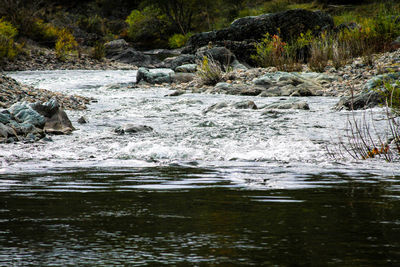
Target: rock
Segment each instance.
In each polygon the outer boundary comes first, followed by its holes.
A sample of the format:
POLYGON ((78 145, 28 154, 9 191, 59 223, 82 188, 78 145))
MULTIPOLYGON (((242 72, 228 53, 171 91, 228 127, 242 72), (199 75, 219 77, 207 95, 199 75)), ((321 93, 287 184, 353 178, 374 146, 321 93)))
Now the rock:
POLYGON ((257 110, 258 108, 256 104, 252 101, 240 101, 242 102, 238 102, 234 104, 234 107, 238 109, 250 109, 257 110))
POLYGON ((278 102, 270 104, 264 107, 265 111, 262 113, 263 115, 271 113, 270 112, 270 110, 277 109, 285 109, 283 110, 291 109, 304 110, 308 110, 310 109, 308 104, 304 101, 281 101, 283 102, 278 102))
POLYGON ((221 103, 217 103, 212 105, 202 112, 205 114, 211 111, 213 111, 221 109, 228 107, 228 104, 225 102, 219 102, 221 103))
POLYGON ((171 82, 178 83, 187 83, 193 81, 195 79, 196 75, 192 73, 172 73, 170 74, 171 80, 171 82))
POLYGON ((184 73, 193 73, 197 71, 197 64, 186 64, 179 66, 175 68, 175 72, 184 73))
POLYGON ((182 55, 178 55, 180 56, 166 58, 162 63, 157 66, 157 67, 164 68, 169 68, 173 70, 174 70, 178 67, 187 64, 192 64, 196 63, 196 57, 195 55, 183 54, 182 55))
POLYGON ((17 103, 13 105, 9 108, 9 111, 12 116, 17 122, 22 123, 31 124, 36 127, 40 128, 44 128, 43 127, 46 121, 45 117, 43 116, 33 109, 31 107, 28 103, 24 102, 22 103, 17 103))
POLYGON ((141 67, 141 66, 146 67, 152 66, 155 63, 151 57, 141 52, 129 47, 121 51, 117 51, 109 52, 107 54, 107 58, 127 64, 129 64, 141 67))
POLYGON ((337 104, 335 105, 334 109, 339 110, 344 110, 342 109, 351 110, 351 109, 355 110, 371 108, 383 103, 384 103, 384 97, 379 93, 375 91, 372 91, 368 92, 363 92, 353 98, 351 96, 349 97, 345 97, 341 98, 337 104))
POLYGON ((384 90, 383 85, 384 82, 395 83, 399 81, 400 81, 400 72, 396 72, 394 73, 388 73, 380 75, 378 75, 368 80, 365 85, 363 89, 363 92, 369 92, 372 90, 381 89, 379 90, 384 90))
POLYGON ((213 60, 218 63, 224 68, 231 65, 232 62, 236 61, 236 57, 235 56, 231 51, 224 47, 214 47, 210 48, 207 46, 198 49, 195 54, 199 61, 203 59, 203 57, 206 57, 213 60))
POLYGON ((109 59, 127 64, 131 64, 131 65, 148 67, 160 62, 158 60, 153 58, 149 55, 147 55, 142 52, 138 51, 131 47, 129 45, 124 39, 117 39, 119 40, 114 40, 105 44, 106 52, 106 57, 109 59))
POLYGON ((129 44, 123 39, 118 39, 105 43, 104 45, 106 49, 113 50, 124 49, 129 47, 129 44))
POLYGON ((77 123, 78 122, 80 124, 84 124, 88 123, 88 121, 86 117, 82 116, 78 119, 77 123))
POLYGON ((240 91, 240 95, 251 96, 256 96, 260 94, 260 93, 264 90, 258 87, 251 87, 249 88, 244 88, 240 91))
POLYGON ((217 46, 225 47, 234 53, 239 61, 250 63, 251 61, 250 55, 255 53, 254 46, 254 42, 261 40, 266 33, 273 35, 278 33, 285 42, 298 37, 300 33, 304 33, 310 30, 315 36, 322 31, 332 29, 334 24, 332 18, 328 14, 318 11, 314 12, 301 9, 295 9, 272 14, 266 14, 258 16, 245 17, 236 20, 227 28, 220 30, 195 34, 188 40, 187 47, 181 52, 186 53, 193 53, 199 48, 211 44, 217 46))
POLYGON ((4 123, 0 123, 0 137, 4 137, 2 138, 6 139, 10 137, 13 137, 18 138, 18 136, 16 132, 13 128, 3 124, 4 123))
POLYGON ((217 83, 214 87, 215 91, 219 92, 224 91, 228 91, 232 89, 233 87, 233 85, 229 83, 224 82, 221 82, 217 83))
POLYGON ((9 123, 11 119, 11 114, 7 111, 9 110, 4 110, 0 112, 0 123, 7 124, 9 123))
POLYGON ((260 95, 264 97, 271 96, 314 96, 319 95, 324 89, 322 85, 326 83, 329 83, 338 79, 336 76, 317 73, 299 73, 277 72, 272 73, 267 73, 260 77, 253 80, 253 84, 266 88, 267 89, 260 95))
POLYGON ((63 109, 59 107, 52 115, 51 117, 46 117, 46 122, 43 129, 45 133, 52 134, 69 134, 75 129, 72 124, 67 115, 63 109))
POLYGON ((35 104, 30 104, 30 107, 36 111, 40 114, 45 117, 51 117, 60 107, 59 103, 57 101, 55 98, 53 98, 47 102, 43 103, 39 102, 33 103, 35 104))
POLYGON ((181 90, 177 90, 173 92, 164 96, 169 97, 179 96, 186 93, 184 92, 186 91, 181 90))
POLYGON ((149 69, 147 69, 142 67, 138 69, 136 80, 137 83, 144 81, 151 84, 154 84, 171 83, 171 80, 172 81, 170 73, 160 72, 150 72, 149 69))
POLYGON ((231 63, 231 68, 232 66, 233 70, 247 70, 248 68, 247 66, 241 63, 236 59, 231 63))
POLYGON ((149 132, 153 131, 153 128, 145 125, 139 125, 129 124, 125 124, 125 125, 117 127, 114 131, 119 134, 133 134, 143 132, 149 132))
POLYGON ((163 60, 169 57, 179 56, 181 53, 182 49, 172 49, 174 50, 166 49, 155 49, 151 50, 145 51, 142 52, 146 55, 152 56, 150 57, 155 58, 162 61, 163 60))

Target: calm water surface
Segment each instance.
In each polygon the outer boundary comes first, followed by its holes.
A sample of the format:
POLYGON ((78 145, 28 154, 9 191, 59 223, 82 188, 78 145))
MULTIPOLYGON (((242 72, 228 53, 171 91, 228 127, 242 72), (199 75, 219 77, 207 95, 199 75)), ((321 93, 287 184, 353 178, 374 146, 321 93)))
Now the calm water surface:
MULTIPOLYGON (((69 111, 68 115, 78 130, 68 136, 54 136, 52 142, 0 145, 0 266, 132 265, 225 266, 394 266, 400 264, 400 169, 398 163, 387 163, 381 160, 336 162, 329 158, 325 149, 327 145, 335 150, 338 135, 344 135, 348 113, 331 111, 337 98, 302 98, 310 104, 311 111, 284 111, 263 115, 260 110, 242 110, 227 108, 204 114, 203 110, 217 102, 234 103, 245 100, 254 100, 259 107, 280 99, 236 96, 188 94, 173 98, 163 96, 170 92, 167 88, 125 88, 135 81, 135 71, 52 71, 12 73, 13 77, 20 81, 51 90, 79 94, 96 98, 87 111, 69 111), (112 129, 125 123, 145 124, 155 129, 153 133, 117 136, 112 129), (88 118, 89 124, 80 125, 75 122, 82 114, 88 118)), ((377 127, 383 114, 378 108, 375 112, 377 127)))

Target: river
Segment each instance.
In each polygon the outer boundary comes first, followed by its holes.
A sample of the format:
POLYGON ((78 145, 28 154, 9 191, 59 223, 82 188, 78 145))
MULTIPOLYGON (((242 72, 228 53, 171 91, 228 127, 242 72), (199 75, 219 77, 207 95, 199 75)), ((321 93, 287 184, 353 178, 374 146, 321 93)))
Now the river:
MULTIPOLYGON (((128 265, 230 266, 384 266, 400 264, 400 169, 398 163, 388 163, 381 159, 335 161, 329 157, 325 146, 336 152, 338 136, 344 136, 349 112, 331 110, 338 98, 322 97, 305 97, 300 99, 308 102, 311 110, 292 110, 273 112, 263 115, 261 110, 236 109, 231 107, 204 113, 205 108, 220 102, 234 103, 251 99, 260 107, 281 99, 226 95, 186 94, 176 97, 164 97, 171 91, 166 88, 129 88, 135 81, 135 71, 42 71, 9 73, 18 81, 50 90, 93 97, 97 100, 84 111, 67 111, 77 130, 66 136, 51 136, 52 140, 33 143, 0 144, 0 266, 128 265), (112 130, 126 123, 151 126, 155 131, 132 135, 118 135, 112 130), (76 123, 84 115, 90 123, 76 123)), ((379 109, 374 109, 378 129, 385 128, 381 125, 384 112, 379 109)))

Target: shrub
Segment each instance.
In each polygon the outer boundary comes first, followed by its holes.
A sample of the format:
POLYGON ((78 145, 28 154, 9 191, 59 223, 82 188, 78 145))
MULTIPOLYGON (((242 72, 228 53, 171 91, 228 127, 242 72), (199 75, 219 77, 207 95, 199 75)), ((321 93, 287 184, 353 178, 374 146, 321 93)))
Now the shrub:
POLYGON ((192 34, 190 33, 189 33, 185 35, 181 34, 175 34, 169 38, 168 42, 171 49, 172 48, 179 48, 184 46, 192 34))
POLYGON ((166 17, 160 10, 152 6, 148 6, 142 10, 133 10, 127 18, 126 22, 128 25, 128 29, 126 34, 129 39, 135 42, 140 45, 146 46, 147 48, 150 46, 161 46, 168 41, 165 37, 168 36, 166 33, 168 26, 169 28, 170 23, 166 17))
POLYGON ((105 56, 105 47, 103 43, 99 42, 97 42, 93 48, 91 52, 91 57, 94 59, 98 60, 102 60, 105 56))
POLYGON ((198 63, 199 67, 198 65, 197 75, 199 78, 201 83, 205 85, 214 85, 219 82, 222 81, 223 77, 223 72, 219 64, 214 60, 210 57, 204 56, 202 61, 198 63))
POLYGON ((329 59, 332 58, 332 47, 333 39, 328 35, 324 33, 319 37, 315 38, 311 43, 310 52, 310 57, 308 61, 308 66, 309 66, 311 70, 318 72, 323 72, 328 64, 329 59))
POLYGON ((67 29, 61 29, 59 33, 56 44, 55 45, 56 55, 59 60, 64 61, 66 60, 69 54, 77 49, 78 45, 73 36, 67 29))
POLYGON ((300 69, 301 67, 297 60, 297 55, 298 47, 294 45, 289 45, 281 40, 281 38, 277 35, 272 36, 266 33, 263 40, 255 45, 257 55, 252 55, 251 58, 255 60, 259 65, 263 67, 267 67, 274 66, 279 70, 286 71, 295 71, 300 69))
POLYGON ((0 59, 6 58, 12 60, 20 51, 22 47, 23 46, 17 46, 14 42, 14 38, 17 34, 18 32, 16 28, 10 23, 1 19, 0 20, 0 59))

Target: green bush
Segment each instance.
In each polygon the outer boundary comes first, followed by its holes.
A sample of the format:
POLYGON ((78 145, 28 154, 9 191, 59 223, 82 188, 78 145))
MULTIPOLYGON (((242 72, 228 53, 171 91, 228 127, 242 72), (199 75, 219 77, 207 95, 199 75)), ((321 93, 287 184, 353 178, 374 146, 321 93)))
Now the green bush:
POLYGON ((170 48, 179 48, 184 46, 192 34, 190 33, 189 33, 185 35, 181 34, 175 34, 169 38, 169 41, 168 41, 170 48))
POLYGON ((70 53, 75 52, 78 46, 78 45, 73 36, 67 29, 61 29, 59 32, 56 44, 55 43, 56 57, 61 61, 65 61, 70 53))
POLYGON ((198 68, 197 73, 196 73, 199 78, 201 83, 205 85, 214 85, 223 80, 223 72, 220 66, 213 58, 209 58, 206 56, 204 56, 202 61, 198 62, 198 68))
POLYGON ((102 60, 105 56, 105 47, 103 43, 99 42, 97 42, 93 48, 91 52, 91 57, 94 59, 98 60, 102 60))
POLYGON ((133 10, 129 16, 127 17, 126 22, 128 25, 127 36, 129 40, 135 42, 139 45, 145 46, 146 48, 160 46, 165 46, 169 40, 166 37, 169 35, 166 33, 170 24, 171 24, 166 17, 159 9, 152 6, 148 6, 141 10, 133 10))
POLYGON ((20 52, 21 48, 21 46, 17 46, 14 41, 14 38, 18 33, 17 29, 10 23, 1 19, 0 20, 0 59, 2 59, 6 58, 11 60, 20 52))
POLYGON ((257 62, 261 67, 268 67, 272 66, 277 68, 278 70, 287 71, 297 71, 301 69, 301 65, 297 59, 297 51, 300 46, 300 41, 298 46, 294 45, 290 45, 287 43, 282 41, 278 35, 271 35, 267 33, 261 41, 255 45, 257 55, 252 55, 251 58, 257 62))

